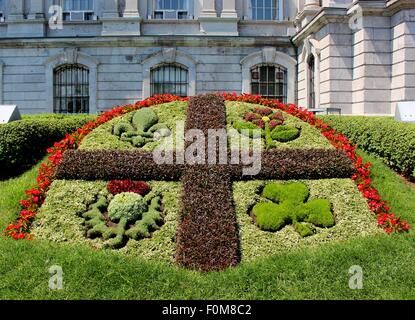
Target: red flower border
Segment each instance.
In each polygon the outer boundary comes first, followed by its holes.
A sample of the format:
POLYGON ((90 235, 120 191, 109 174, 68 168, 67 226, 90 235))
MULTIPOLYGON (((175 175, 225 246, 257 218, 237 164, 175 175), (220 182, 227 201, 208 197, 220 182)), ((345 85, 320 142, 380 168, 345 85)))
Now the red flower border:
MULTIPOLYGON (((22 209, 17 220, 6 228, 5 235, 16 239, 30 239, 30 227, 45 197, 54 176, 55 169, 62 159, 63 152, 69 149, 76 149, 85 136, 100 125, 129 112, 142 108, 175 101, 185 101, 189 99, 166 94, 158 95, 136 103, 117 107, 99 116, 96 120, 89 123, 71 134, 67 134, 64 139, 56 143, 47 150, 50 155, 46 163, 41 164, 36 187, 26 191, 27 197, 20 201, 22 209)), ((257 104, 283 111, 302 120, 319 129, 335 148, 343 150, 346 154, 355 164, 356 173, 351 177, 355 182, 359 190, 366 199, 371 210, 376 214, 378 223, 387 233, 409 231, 410 225, 393 214, 385 202, 381 200, 378 191, 371 185, 370 172, 371 163, 364 163, 361 157, 357 156, 354 145, 343 135, 337 132, 321 120, 317 118, 310 112, 293 104, 283 104, 277 100, 261 98, 261 96, 245 94, 241 95, 226 93, 220 93, 227 101, 236 101, 257 104)))

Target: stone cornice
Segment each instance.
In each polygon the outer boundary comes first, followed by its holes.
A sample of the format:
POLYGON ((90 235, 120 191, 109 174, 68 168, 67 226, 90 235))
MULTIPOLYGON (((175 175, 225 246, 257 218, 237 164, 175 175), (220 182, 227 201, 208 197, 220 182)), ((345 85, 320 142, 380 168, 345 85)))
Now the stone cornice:
POLYGON ((415 7, 415 1, 411 0, 389 0, 387 3, 387 11, 389 15, 392 15, 401 10, 406 9, 414 9, 415 7))
POLYGON ((348 20, 347 13, 347 9, 343 8, 326 7, 321 10, 309 23, 292 38, 293 44, 297 45, 303 40, 311 34, 318 32, 321 28, 329 23, 334 22, 344 22, 348 20))
POLYGON ((138 36, 134 37, 128 36, 88 37, 70 37, 48 38, 6 38, 0 39, 0 46, 3 48, 53 48, 85 46, 92 47, 106 47, 110 46, 117 47, 128 47, 132 46, 139 47, 170 46, 176 47, 181 46, 185 47, 188 46, 205 47, 218 46, 230 47, 234 46, 253 47, 268 46, 291 47, 292 45, 289 36, 274 37, 264 36, 265 37, 249 36, 193 36, 163 35, 161 36, 138 36))
MULTIPOLYGON (((311 34, 318 32, 323 27, 328 23, 333 22, 347 22, 349 18, 348 13, 349 9, 345 8, 325 7, 315 17, 292 38, 293 43, 297 45, 311 34)), ((397 12, 404 9, 415 8, 415 0, 390 0, 385 3, 384 1, 356 0, 351 4, 349 8, 359 5, 362 10, 362 13, 366 16, 391 16, 397 12)))

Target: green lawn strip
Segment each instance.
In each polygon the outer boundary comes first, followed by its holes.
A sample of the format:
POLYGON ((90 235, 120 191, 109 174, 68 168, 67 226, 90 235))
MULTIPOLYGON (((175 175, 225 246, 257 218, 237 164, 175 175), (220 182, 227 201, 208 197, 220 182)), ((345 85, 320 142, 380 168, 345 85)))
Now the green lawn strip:
MULTIPOLYGON (((0 299, 192 299, 315 299, 414 299, 415 268, 413 262, 415 258, 415 243, 414 230, 410 234, 389 236, 385 234, 377 236, 350 240, 343 243, 327 244, 317 248, 311 248, 290 252, 259 260, 253 263, 243 263, 237 267, 220 273, 202 274, 181 269, 164 263, 148 262, 138 258, 129 258, 107 251, 97 251, 83 245, 63 245, 41 240, 27 241, 16 241, 0 237, 0 299), (64 273, 64 289, 60 291, 51 291, 48 287, 49 274, 47 269, 53 264, 62 266, 64 273), (363 290, 352 290, 347 286, 351 275, 347 272, 352 265, 360 265, 364 271, 363 290)), ((373 183, 385 200, 389 201, 395 213, 404 217, 414 226, 415 190, 407 186, 400 178, 377 159, 361 153, 365 161, 372 162, 373 183)), ((15 217, 18 206, 15 201, 19 200, 25 190, 33 184, 35 173, 33 169, 18 179, 0 183, 0 218, 3 225, 15 217)))
POLYGON ((407 219, 412 226, 413 230, 415 227, 415 184, 410 184, 408 183, 385 165, 380 158, 370 155, 364 151, 358 150, 358 155, 362 156, 365 162, 372 162, 371 175, 374 187, 377 188, 383 200, 387 200, 391 207, 393 212, 398 216, 402 216, 403 219, 407 219))

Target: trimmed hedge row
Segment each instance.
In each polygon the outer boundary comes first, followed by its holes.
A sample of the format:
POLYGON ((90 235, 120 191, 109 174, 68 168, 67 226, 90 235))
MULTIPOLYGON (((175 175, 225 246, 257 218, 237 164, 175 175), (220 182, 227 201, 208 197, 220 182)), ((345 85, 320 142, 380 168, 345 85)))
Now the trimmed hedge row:
MULTIPOLYGON (((195 167, 208 170, 213 165, 169 164, 160 165, 154 162, 152 152, 117 150, 108 151, 100 150, 93 151, 81 150, 67 150, 63 155, 62 160, 56 171, 56 178, 61 179, 104 180, 121 180, 125 179, 138 180, 158 180, 175 181, 179 180, 185 171, 191 170, 195 167)), ((248 167, 242 164, 232 165, 216 165, 229 173, 232 180, 269 179, 289 180, 296 179, 350 178, 354 172, 353 164, 342 151, 330 149, 283 149, 279 150, 264 151, 261 157, 261 170, 256 176, 243 175, 243 169, 248 167)), ((177 154, 173 154, 174 160, 177 154)))
POLYGON ((74 116, 58 115, 42 115, 38 116, 24 116, 23 120, 13 122, 0 126, 0 165, 1 169, 0 176, 2 179, 13 176, 22 172, 42 158, 46 153, 46 149, 51 146, 54 142, 62 139, 66 133, 74 131, 85 124, 95 119, 95 116, 89 115, 78 115, 74 116))
POLYGON ((371 154, 381 157, 387 165, 408 177, 415 178, 415 124, 399 122, 390 117, 337 116, 322 116, 321 118, 332 127, 346 136, 356 145, 371 154))

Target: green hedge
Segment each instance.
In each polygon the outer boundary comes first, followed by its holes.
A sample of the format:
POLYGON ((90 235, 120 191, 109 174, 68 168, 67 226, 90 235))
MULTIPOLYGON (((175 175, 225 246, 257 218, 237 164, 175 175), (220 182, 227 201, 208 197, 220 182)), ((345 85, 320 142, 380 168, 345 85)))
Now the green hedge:
POLYGON ((387 165, 409 177, 415 177, 415 124, 399 122, 391 117, 344 116, 321 116, 321 118, 334 128, 345 135, 354 143, 364 150, 374 155, 381 157, 387 165))
POLYGON ((97 116, 89 115, 63 115, 46 114, 38 115, 24 116, 22 120, 9 123, 0 126, 0 178, 3 179, 19 174, 41 159, 46 154, 46 149, 64 137, 66 133, 70 133, 90 121, 94 120, 97 116))

